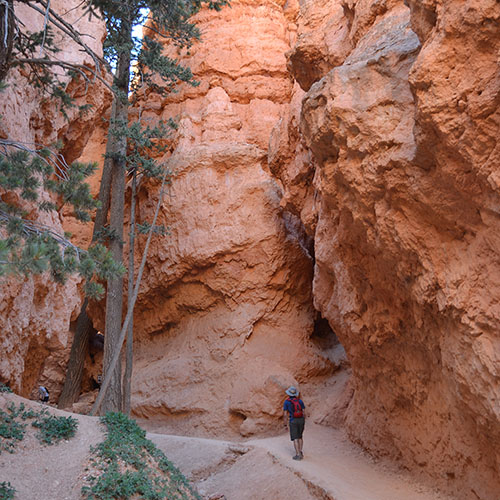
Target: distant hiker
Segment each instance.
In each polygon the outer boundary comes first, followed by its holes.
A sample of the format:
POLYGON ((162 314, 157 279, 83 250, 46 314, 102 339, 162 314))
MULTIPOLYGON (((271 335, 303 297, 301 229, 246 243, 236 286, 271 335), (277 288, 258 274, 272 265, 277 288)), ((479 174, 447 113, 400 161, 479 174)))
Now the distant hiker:
POLYGON ((41 402, 46 403, 49 401, 49 392, 46 387, 42 386, 39 386, 39 396, 41 402))
POLYGON ((102 333, 98 332, 92 332, 89 337, 89 347, 95 350, 96 351, 102 351, 104 348, 104 336, 102 333))
POLYGON ((285 401, 283 407, 283 414, 285 427, 289 428, 290 433, 290 437, 293 442, 296 454, 293 457, 294 460, 303 460, 303 435, 305 420, 305 406, 302 400, 298 398, 299 392, 295 387, 291 386, 284 392, 289 396, 285 401))
POLYGON ((98 352, 103 352, 104 348, 104 336, 99 332, 94 332, 90 334, 88 347, 90 356, 92 363, 95 363, 95 357, 98 352))

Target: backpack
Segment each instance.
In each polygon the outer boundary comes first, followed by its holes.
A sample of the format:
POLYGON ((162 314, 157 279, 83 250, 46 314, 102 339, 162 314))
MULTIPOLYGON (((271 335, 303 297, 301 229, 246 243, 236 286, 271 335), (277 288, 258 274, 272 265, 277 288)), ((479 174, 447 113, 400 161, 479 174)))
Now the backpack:
POLYGON ((287 400, 292 403, 293 409, 293 416, 294 418, 298 418, 303 417, 303 411, 299 401, 297 398, 288 398, 287 400))

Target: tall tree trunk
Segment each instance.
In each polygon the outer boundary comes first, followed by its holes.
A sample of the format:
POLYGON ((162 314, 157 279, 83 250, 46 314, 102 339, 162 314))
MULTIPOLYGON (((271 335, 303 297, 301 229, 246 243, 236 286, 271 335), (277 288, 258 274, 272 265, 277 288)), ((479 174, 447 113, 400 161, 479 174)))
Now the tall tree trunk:
MULTIPOLYGON (((113 134, 116 138, 116 148, 112 157, 112 171, 110 221, 110 229, 113 235, 110 242, 110 251, 114 261, 123 263, 123 241, 124 207, 127 136, 123 133, 119 133, 118 129, 128 125, 128 98, 131 56, 130 49, 132 45, 131 36, 131 25, 123 22, 121 34, 125 42, 119 53, 115 83, 118 93, 115 97, 116 105, 116 123, 112 123, 108 137, 113 134)), ((108 279, 107 290, 104 343, 103 374, 106 378, 112 357, 119 339, 122 325, 123 297, 123 276, 108 279)), ((109 389, 102 403, 102 412, 115 411, 121 411, 122 407, 121 372, 121 364, 117 363, 111 370, 109 389)))
POLYGON ((12 52, 15 29, 13 0, 1 0, 0 3, 0 81, 4 80, 8 72, 12 56, 12 52))
MULTIPOLYGON (((137 175, 137 171, 134 169, 132 181, 131 204, 130 213, 129 248, 128 286, 127 295, 128 300, 127 303, 128 310, 133 309, 132 301, 134 288, 134 262, 135 230, 136 197, 137 175)), ((133 368, 133 312, 128 327, 126 342, 126 349, 125 372, 123 382, 123 411, 126 415, 130 415, 131 411, 131 384, 133 368)))
MULTIPOLYGON (((137 299, 150 244, 160 209, 163 200, 164 188, 168 171, 166 169, 163 176, 152 224, 150 228, 136 279, 130 308, 127 312, 123 326, 109 364, 109 371, 112 372, 114 368, 118 364, 122 346, 128 330, 128 326, 132 316, 134 307, 137 299)), ((100 409, 102 405, 111 381, 111 375, 104 376, 100 392, 91 410, 90 415, 95 415, 100 409)))
MULTIPOLYGON (((58 405, 59 408, 66 408, 72 405, 78 398, 81 388, 85 358, 88 351, 89 337, 93 327, 92 323, 86 312, 89 300, 85 298, 78 317, 67 367, 66 376, 62 392, 59 398, 58 405)), ((92 238, 92 242, 96 241, 98 233, 106 223, 109 209, 111 184, 111 161, 107 155, 111 152, 114 147, 111 140, 107 142, 106 149, 106 158, 104 162, 98 199, 101 205, 96 214, 93 230, 92 238)), ((113 101, 111 116, 113 118, 115 114, 116 110, 115 102, 113 101)))
POLYGON ((76 325, 76 330, 74 335, 69 358, 64 385, 58 401, 58 408, 66 408, 71 406, 77 399, 80 393, 85 359, 88 349, 90 333, 92 329, 92 323, 86 312, 88 304, 88 298, 85 298, 78 317, 76 325))

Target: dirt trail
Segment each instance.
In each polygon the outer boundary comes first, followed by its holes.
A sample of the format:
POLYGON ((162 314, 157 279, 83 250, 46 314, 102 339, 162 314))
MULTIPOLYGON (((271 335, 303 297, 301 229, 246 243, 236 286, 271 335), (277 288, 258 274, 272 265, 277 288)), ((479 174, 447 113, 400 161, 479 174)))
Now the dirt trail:
MULTIPOLYGON (((81 499, 82 477, 83 471, 90 453, 90 447, 96 445, 104 439, 103 429, 96 418, 65 412, 48 406, 50 413, 66 417, 71 416, 77 419, 79 423, 76 435, 69 440, 50 446, 42 445, 35 436, 36 431, 28 423, 26 437, 17 444, 15 453, 4 452, 0 454, 0 482, 9 481, 16 491, 15 500, 77 500, 81 499)), ((42 405, 40 403, 24 399, 13 394, 1 394, 0 399, 0 408, 5 408, 11 401, 17 405, 24 403, 26 407, 40 410, 42 405)))
POLYGON ((390 465, 375 461, 365 454, 360 448, 348 441, 341 431, 309 423, 304 434, 304 458, 301 462, 294 461, 291 457, 293 450, 292 443, 284 436, 252 441, 248 443, 265 449, 279 460, 281 464, 295 471, 303 479, 312 483, 336 500, 444 500, 446 497, 419 484, 414 478, 390 465))
POLYGON ((449 498, 424 486, 408 475, 387 464, 374 462, 359 448, 347 440, 342 432, 314 424, 308 424, 304 436, 304 460, 295 462, 292 458, 293 447, 287 435, 270 438, 252 440, 245 443, 233 444, 229 442, 206 439, 178 437, 155 434, 148 435, 189 478, 194 481, 202 494, 216 498, 223 494, 227 500, 257 500, 261 499, 288 500, 326 499, 331 500, 450 500, 449 498))
MULTIPOLYGON (((423 486, 410 476, 387 464, 373 462, 360 448, 349 442, 342 432, 308 422, 304 436, 304 460, 297 462, 292 460, 293 448, 287 435, 236 443, 227 441, 149 433, 148 436, 194 484, 205 499, 252 500, 451 500, 423 486)), ((54 446, 43 446, 35 439, 33 429, 18 446, 15 454, 0 453, 0 481, 10 481, 17 491, 16 500, 80 500, 82 480, 91 445, 95 445, 103 439, 102 429, 95 417, 72 414, 80 422, 76 437, 54 446)), ((9 394, 0 395, 0 407, 4 407, 11 401, 33 407, 39 407, 38 403, 9 394)), ((71 414, 51 408, 51 412, 67 416, 71 414)))

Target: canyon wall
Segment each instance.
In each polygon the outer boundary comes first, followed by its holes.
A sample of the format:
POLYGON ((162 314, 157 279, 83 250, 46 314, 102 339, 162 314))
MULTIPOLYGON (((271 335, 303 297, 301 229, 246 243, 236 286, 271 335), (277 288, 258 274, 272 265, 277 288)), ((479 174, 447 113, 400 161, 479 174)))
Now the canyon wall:
POLYGON ((297 42, 288 56, 289 69, 301 86, 300 97, 272 131, 270 169, 284 184, 283 206, 301 218, 308 234, 314 238, 315 266, 313 284, 314 304, 339 336, 352 365, 355 393, 345 420, 352 438, 373 452, 398 458, 409 467, 426 470, 453 490, 457 498, 496 499, 500 490, 499 322, 500 248, 498 169, 499 164, 500 98, 499 62, 500 36, 500 3, 492 1, 442 2, 379 2, 318 0, 301 3, 297 42), (310 162, 308 148, 315 158, 310 162))
MULTIPOLYGON (((307 0, 233 0, 231 8, 196 15, 204 41, 177 55, 192 68, 200 83, 164 98, 148 91, 134 112, 147 122, 174 117, 180 124, 165 157, 174 173, 161 207, 160 220, 169 234, 154 238, 135 314, 135 358, 132 405, 134 414, 177 432, 248 435, 277 428, 284 387, 295 382, 307 390, 313 418, 327 424, 345 423, 351 438, 375 454, 386 455, 430 476, 459 499, 496 500, 500 489, 499 304, 500 291, 499 178, 500 82, 499 78, 500 4, 492 0, 307 0), (343 343, 353 370, 345 390, 328 382, 340 364, 335 336, 343 343)), ((34 278, 2 286, 1 315, 5 318, 0 373, 18 391, 27 395, 36 381, 50 378, 56 389, 62 378, 70 322, 79 304, 76 279, 60 288, 34 278)), ((66 140, 68 159, 77 157, 94 129, 83 157, 95 160, 103 151, 103 130, 95 127, 100 112, 68 126, 50 118, 50 109, 39 107, 39 96, 14 87, 8 95, 9 114, 22 117, 17 133, 33 141, 66 140)), ((142 178, 139 188, 139 222, 151 221, 160 185, 142 178)), ((103 330, 102 304, 92 307, 94 327, 103 330)), ((50 223, 59 228, 60 220, 52 213, 50 223)), ((96 110, 105 107, 96 93, 96 110)), ((137 256, 145 247, 139 238, 137 256)))
MULTIPOLYGON (((72 276, 64 286, 53 282, 48 275, 25 278, 2 277, 0 291, 0 314, 2 329, 0 340, 0 380, 8 384, 16 392, 24 396, 36 393, 38 383, 46 384, 55 396, 63 379, 67 356, 71 321, 79 311, 81 294, 78 288, 79 278, 72 276)), ((0 137, 19 141, 29 147, 36 145, 49 145, 61 141, 63 148, 61 152, 68 163, 78 158, 91 133, 95 123, 109 104, 109 94, 102 85, 91 84, 88 89, 83 82, 68 81, 68 91, 76 100, 77 104, 92 104, 92 111, 81 116, 77 108, 68 109, 68 119, 64 119, 55 102, 45 99, 39 89, 27 83, 25 69, 13 67, 6 78, 7 88, 1 95, 0 114, 0 137)), ((73 9, 80 3, 73 1, 56 1, 51 2, 51 7, 83 33, 90 35, 86 41, 96 53, 102 53, 102 40, 105 33, 103 24, 93 19, 81 18, 81 11, 73 9)), ((58 54, 60 60, 91 65, 92 61, 80 51, 74 43, 55 29, 55 44, 62 49, 58 54)), ((54 211, 44 212, 25 202, 24 208, 29 212, 28 218, 45 225, 62 234, 61 215, 54 211)), ((43 17, 26 6, 16 4, 16 14, 24 24, 23 28, 32 32, 40 30, 43 25, 43 17)), ((49 194, 41 189, 40 194, 42 200, 49 200, 49 194)), ((11 202, 14 194, 9 192, 11 202)))
MULTIPOLYGON (((189 56, 181 54, 201 84, 197 87, 182 87, 167 99, 149 92, 136 109, 144 122, 176 118, 179 127, 166 158, 174 174, 160 210, 160 223, 169 230, 166 236, 155 238, 150 251, 135 314, 134 368, 132 406, 134 415, 172 427, 178 432, 246 435, 277 427, 285 387, 321 374, 331 373, 337 366, 310 341, 315 319, 311 291, 313 263, 299 219, 280 210, 281 190, 267 169, 267 152, 270 133, 281 113, 288 108, 294 85, 287 72, 285 54, 290 47, 290 34, 283 6, 273 2, 236 1, 221 12, 203 11, 196 16, 205 41, 191 48, 189 56)), ((141 223, 152 219, 160 186, 142 179, 139 191, 138 217, 141 223)), ((94 326, 103 328, 100 309, 93 312, 94 326)), ((141 240, 137 253, 140 258, 145 241, 141 240)))

